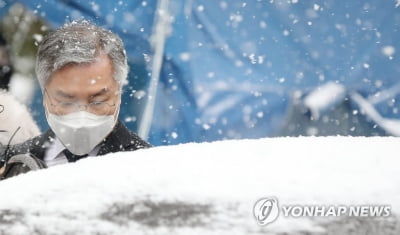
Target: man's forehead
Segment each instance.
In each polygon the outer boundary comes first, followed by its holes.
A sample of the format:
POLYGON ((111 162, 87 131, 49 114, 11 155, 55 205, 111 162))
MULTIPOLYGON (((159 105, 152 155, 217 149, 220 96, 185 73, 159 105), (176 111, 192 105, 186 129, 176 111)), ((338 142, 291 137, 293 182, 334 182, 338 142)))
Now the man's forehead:
POLYGON ((114 87, 116 82, 114 78, 114 73, 112 65, 110 61, 107 57, 102 57, 97 61, 92 63, 86 64, 74 64, 68 65, 54 72, 46 85, 49 89, 49 87, 55 88, 62 87, 61 90, 71 92, 69 91, 77 89, 92 90, 98 90, 104 87, 114 87))

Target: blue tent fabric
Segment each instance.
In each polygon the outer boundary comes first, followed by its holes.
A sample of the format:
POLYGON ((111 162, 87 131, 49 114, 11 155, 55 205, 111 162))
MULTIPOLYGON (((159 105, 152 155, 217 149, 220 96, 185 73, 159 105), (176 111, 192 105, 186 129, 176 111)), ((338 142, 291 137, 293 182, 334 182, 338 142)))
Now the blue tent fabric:
MULTIPOLYGON (((375 107, 384 118, 400 119, 398 101, 400 97, 398 74, 400 70, 398 53, 400 49, 400 9, 398 1, 362 0, 339 3, 333 0, 315 1, 292 0, 256 1, 214 1, 192 0, 188 1, 170 1, 169 12, 173 18, 170 34, 165 45, 164 58, 149 141, 155 145, 183 143, 193 141, 207 141, 231 138, 254 138, 277 135, 284 125, 293 99, 308 93, 328 82, 342 84, 349 92, 356 91, 375 107)), ((110 1, 100 0, 90 1, 68 0, 19 0, 25 5, 56 27, 67 21, 80 17, 86 18, 119 34, 125 43, 131 66, 136 72, 129 75, 130 82, 124 95, 121 117, 131 129, 137 130, 145 98, 137 98, 140 90, 145 90, 150 77, 146 70, 146 57, 152 58, 153 53, 150 44, 157 1, 110 1)), ((16 1, 6 1, 6 7, 16 1)), ((360 109, 357 105, 348 108, 360 109)))

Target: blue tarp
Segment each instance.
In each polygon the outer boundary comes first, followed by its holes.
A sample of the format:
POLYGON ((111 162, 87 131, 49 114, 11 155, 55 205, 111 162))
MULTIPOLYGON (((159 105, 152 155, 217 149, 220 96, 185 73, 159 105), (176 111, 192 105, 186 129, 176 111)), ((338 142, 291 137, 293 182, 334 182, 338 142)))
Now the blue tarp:
MULTIPOLYGON (((178 0, 169 2, 169 12, 172 18, 171 31, 165 45, 164 58, 149 141, 155 145, 180 143, 192 141, 208 141, 229 138, 253 138, 278 135, 293 99, 308 93, 321 85, 332 82, 344 85, 349 92, 355 91, 371 102, 384 118, 400 119, 398 101, 400 97, 399 86, 400 63, 398 55, 400 48, 400 1, 362 0, 340 2, 331 0, 315 1, 291 0, 226 1, 178 0)), ((27 7, 56 27, 68 21, 82 17, 110 29, 121 36, 125 43, 131 67, 130 82, 125 91, 120 118, 133 130, 137 129, 146 96, 140 99, 141 90, 145 91, 150 77, 146 60, 154 54, 149 43, 153 28, 157 1, 115 1, 97 0, 91 1, 69 0, 19 0, 27 7)), ((32 109, 41 110, 41 101, 38 95, 32 109)), ((38 117, 44 129, 45 122, 43 114, 38 110, 38 117)), ((6 8, 16 1, 7 1, 1 14, 5 15, 6 8)))

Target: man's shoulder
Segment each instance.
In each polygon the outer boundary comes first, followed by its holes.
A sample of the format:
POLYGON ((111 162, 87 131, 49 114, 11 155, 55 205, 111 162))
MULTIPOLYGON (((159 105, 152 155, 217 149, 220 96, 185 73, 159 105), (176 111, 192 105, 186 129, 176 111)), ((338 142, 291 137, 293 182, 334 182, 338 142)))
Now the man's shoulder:
POLYGON ((137 148, 147 148, 152 147, 152 145, 146 141, 144 140, 135 133, 128 129, 128 132, 130 136, 130 144, 135 146, 137 148))
POLYGON ((130 151, 151 147, 151 145, 125 126, 121 121, 118 121, 112 132, 110 134, 105 140, 101 146, 100 150, 99 155, 103 155, 111 152, 130 151))
POLYGON ((125 138, 121 138, 122 143, 128 147, 135 148, 133 149, 147 148, 151 147, 151 144, 144 140, 135 133, 129 129, 123 124, 121 122, 122 127, 120 130, 121 137, 124 137, 125 135, 125 138))

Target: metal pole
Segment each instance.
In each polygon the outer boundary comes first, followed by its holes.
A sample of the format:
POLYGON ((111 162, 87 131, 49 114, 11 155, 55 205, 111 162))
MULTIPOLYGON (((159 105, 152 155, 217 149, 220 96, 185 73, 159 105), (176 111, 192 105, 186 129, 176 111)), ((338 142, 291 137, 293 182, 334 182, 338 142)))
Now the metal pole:
POLYGON ((170 30, 170 26, 171 22, 168 10, 169 0, 158 0, 157 5, 155 16, 155 22, 151 39, 151 44, 154 49, 154 53, 151 68, 151 80, 149 86, 147 99, 146 103, 139 127, 138 132, 139 136, 144 139, 147 139, 149 134, 153 117, 154 110, 157 93, 158 83, 163 60, 164 49, 166 38, 170 30))

